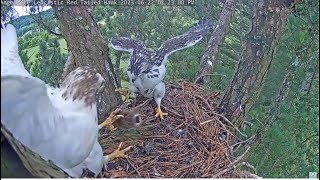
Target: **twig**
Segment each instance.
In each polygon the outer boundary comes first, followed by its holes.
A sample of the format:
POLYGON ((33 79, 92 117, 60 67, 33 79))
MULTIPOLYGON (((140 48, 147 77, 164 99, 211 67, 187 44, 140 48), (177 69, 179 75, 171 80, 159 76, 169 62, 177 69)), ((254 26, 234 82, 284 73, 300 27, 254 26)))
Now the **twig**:
POLYGON ((246 135, 239 130, 235 125, 232 124, 234 123, 232 123, 224 116, 220 114, 214 112, 210 112, 213 114, 221 117, 228 123, 241 135, 247 138, 247 135, 246 135))
POLYGON ((170 109, 172 108, 166 108, 168 107, 163 106, 165 110, 171 113, 172 114, 173 114, 178 117, 182 118, 184 117, 175 111, 170 109))
POLYGON ((151 102, 151 99, 147 99, 146 101, 139 105, 133 108, 139 109, 145 106, 146 105, 151 102))
POLYGON ((127 158, 126 159, 129 164, 130 164, 137 174, 141 177, 141 175, 137 168, 133 165, 130 159, 130 157, 129 157, 127 158))
POLYGON ((215 74, 211 73, 213 74, 204 74, 198 77, 194 82, 195 83, 197 83, 199 80, 205 76, 221 76, 226 77, 226 75, 220 74, 215 74))
POLYGON ((57 33, 52 30, 44 23, 40 13, 38 15, 34 14, 33 13, 33 18, 38 24, 44 26, 42 27, 48 31, 48 32, 52 34, 63 38, 63 35, 59 33, 57 33))
POLYGON ((211 119, 200 123, 200 125, 202 125, 206 124, 215 120, 216 119, 211 119))
POLYGON ((263 178, 255 174, 248 172, 246 172, 247 177, 250 178, 261 179, 263 178))
POLYGON ((243 141, 235 143, 236 144, 231 145, 232 150, 235 146, 248 142, 250 140, 251 140, 256 136, 251 136, 251 137, 243 141))
POLYGON ((241 165, 245 166, 251 169, 256 173, 257 171, 255 167, 247 162, 242 162, 241 165))
POLYGON ((229 163, 228 167, 218 173, 211 176, 211 178, 217 178, 227 172, 231 170, 232 169, 236 168, 235 165, 238 164, 249 151, 251 149, 250 145, 242 155, 241 155, 234 161, 230 164, 229 163))

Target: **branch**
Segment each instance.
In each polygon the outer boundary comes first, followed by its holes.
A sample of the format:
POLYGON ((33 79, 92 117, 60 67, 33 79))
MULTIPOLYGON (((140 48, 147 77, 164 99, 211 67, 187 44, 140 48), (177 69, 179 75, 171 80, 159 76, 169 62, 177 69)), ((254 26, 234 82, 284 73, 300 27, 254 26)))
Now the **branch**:
POLYGON ((198 69, 196 75, 196 79, 198 80, 194 81, 199 84, 207 84, 210 79, 206 76, 202 76, 205 74, 209 74, 211 73, 216 62, 217 56, 221 45, 222 45, 227 32, 229 31, 231 17, 234 12, 235 7, 238 2, 238 0, 226 0, 226 1, 222 10, 220 14, 218 23, 215 28, 211 36, 206 49, 201 59, 201 61, 198 69))
POLYGON ((206 76, 221 76, 226 77, 226 75, 220 74, 203 74, 198 77, 197 78, 194 82, 194 83, 198 83, 198 81, 202 78, 206 76))
POLYGON ((57 33, 53 31, 44 23, 42 18, 40 14, 41 13, 37 14, 39 15, 33 14, 32 18, 33 16, 33 18, 38 24, 39 25, 43 27, 45 29, 50 33, 52 34, 63 38, 63 35, 59 33, 57 33))

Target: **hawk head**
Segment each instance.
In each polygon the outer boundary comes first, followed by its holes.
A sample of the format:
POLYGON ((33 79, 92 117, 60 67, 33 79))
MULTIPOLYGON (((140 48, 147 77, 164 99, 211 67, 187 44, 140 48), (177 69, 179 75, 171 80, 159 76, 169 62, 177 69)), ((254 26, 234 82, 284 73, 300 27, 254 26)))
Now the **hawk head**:
POLYGON ((82 101, 84 102, 86 106, 91 106, 96 103, 96 94, 104 89, 105 83, 105 79, 94 69, 87 66, 83 66, 85 67, 79 67, 74 70, 67 75, 61 86, 62 98, 65 100, 78 101, 82 101))

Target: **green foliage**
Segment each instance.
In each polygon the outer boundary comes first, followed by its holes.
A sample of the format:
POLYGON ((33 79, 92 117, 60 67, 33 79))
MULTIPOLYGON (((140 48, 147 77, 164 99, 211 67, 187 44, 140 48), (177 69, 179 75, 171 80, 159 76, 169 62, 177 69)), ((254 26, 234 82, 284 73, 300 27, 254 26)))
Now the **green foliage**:
POLYGON ((39 51, 37 55, 36 56, 37 60, 34 65, 32 71, 31 69, 31 74, 43 80, 47 83, 51 85, 55 85, 55 86, 59 85, 62 81, 61 77, 66 59, 67 58, 65 54, 62 54, 60 49, 58 40, 55 38, 53 39, 48 40, 50 41, 41 41, 39 45, 39 51))
POLYGON ((267 132, 266 136, 258 146, 252 151, 248 161, 256 167, 260 176, 267 177, 294 177, 307 178, 310 172, 319 172, 319 97, 319 79, 318 66, 318 56, 319 48, 318 39, 319 35, 317 31, 312 31, 319 28, 319 18, 310 19, 307 17, 316 17, 312 14, 318 14, 317 6, 311 6, 312 10, 308 12, 308 4, 304 3, 296 6, 296 12, 289 16, 287 25, 280 44, 276 53, 263 90, 259 99, 256 104, 255 108, 250 113, 248 120, 257 125, 265 119, 265 115, 274 101, 278 88, 281 84, 286 68, 297 60, 299 64, 295 73, 294 80, 290 83, 291 87, 288 95, 279 108, 279 114, 274 124, 267 132), (305 95, 301 94, 301 86, 306 76, 306 72, 315 71, 315 77, 309 94, 305 95))
POLYGON ((26 49, 37 46, 40 42, 44 41, 48 41, 49 40, 49 36, 48 32, 45 31, 39 32, 39 29, 32 29, 32 31, 24 36, 23 38, 19 39, 19 48, 26 49))
POLYGON ((64 49, 63 52, 60 46, 60 42, 63 42, 63 47, 66 46, 65 42, 51 36, 46 31, 42 31, 42 30, 38 28, 36 29, 32 29, 32 33, 29 33, 22 37, 18 39, 19 47, 19 53, 24 65, 29 72, 34 76, 39 78, 43 80, 47 83, 51 85, 57 86, 61 81, 61 76, 67 56, 64 49))

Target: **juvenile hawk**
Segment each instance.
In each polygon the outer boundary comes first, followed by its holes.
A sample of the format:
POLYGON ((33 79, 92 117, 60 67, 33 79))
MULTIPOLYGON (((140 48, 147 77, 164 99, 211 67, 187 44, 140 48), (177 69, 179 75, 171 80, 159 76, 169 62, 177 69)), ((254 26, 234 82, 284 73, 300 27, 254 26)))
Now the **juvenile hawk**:
POLYGON ((165 84, 162 82, 165 75, 166 69, 165 63, 168 57, 173 53, 180 50, 191 47, 200 41, 204 36, 212 27, 212 22, 209 20, 201 20, 192 26, 188 31, 183 34, 165 41, 158 50, 154 52, 148 51, 142 41, 136 40, 130 38, 124 37, 113 37, 111 40, 111 47, 117 50, 130 52, 129 64, 128 67, 127 74, 129 78, 129 90, 134 93, 139 93, 148 98, 154 98, 156 102, 157 106, 156 111, 156 117, 160 116, 160 120, 164 118, 162 117, 168 113, 163 113, 160 107, 161 101, 165 94, 165 84))

